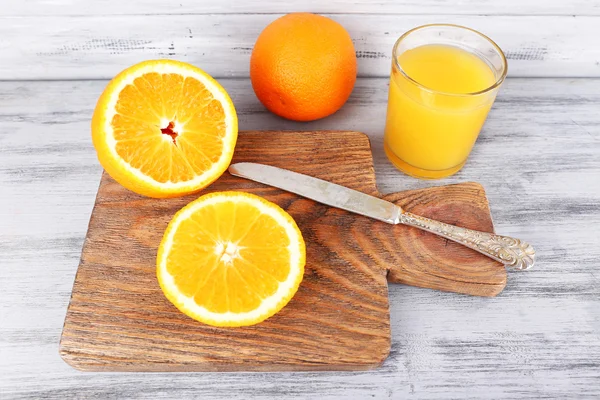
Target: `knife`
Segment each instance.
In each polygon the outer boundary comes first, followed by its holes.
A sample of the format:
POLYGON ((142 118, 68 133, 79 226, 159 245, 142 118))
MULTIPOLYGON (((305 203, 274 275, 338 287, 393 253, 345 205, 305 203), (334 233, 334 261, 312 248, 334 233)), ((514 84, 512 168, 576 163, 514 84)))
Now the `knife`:
POLYGON ((453 241, 477 251, 503 264, 510 270, 525 270, 531 268, 535 261, 535 251, 531 245, 518 239, 459 227, 413 214, 392 203, 376 197, 323 180, 281 168, 255 163, 242 162, 230 165, 229 171, 232 175, 252 180, 261 183, 279 188, 327 205, 345 210, 391 224, 403 224, 427 231, 453 241))

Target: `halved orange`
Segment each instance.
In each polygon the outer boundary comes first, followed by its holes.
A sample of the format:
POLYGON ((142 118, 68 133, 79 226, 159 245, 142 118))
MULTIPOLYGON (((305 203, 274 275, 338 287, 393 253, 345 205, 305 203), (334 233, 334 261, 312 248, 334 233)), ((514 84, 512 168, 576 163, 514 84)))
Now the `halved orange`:
POLYGON ((226 169, 231 161, 238 133, 237 118, 233 103, 222 86, 202 70, 189 64, 171 60, 153 60, 137 64, 121 72, 108 85, 99 99, 92 120, 92 138, 101 165, 120 184, 137 193, 152 197, 172 197, 197 192, 217 179, 226 169))
POLYGON ((164 294, 180 311, 194 319, 213 326, 244 326, 256 324, 275 314, 289 302, 296 292, 303 277, 305 261, 305 244, 301 233, 292 217, 278 206, 258 196, 241 192, 219 192, 205 195, 190 203, 178 212, 168 225, 158 251, 157 260, 157 277, 164 294))

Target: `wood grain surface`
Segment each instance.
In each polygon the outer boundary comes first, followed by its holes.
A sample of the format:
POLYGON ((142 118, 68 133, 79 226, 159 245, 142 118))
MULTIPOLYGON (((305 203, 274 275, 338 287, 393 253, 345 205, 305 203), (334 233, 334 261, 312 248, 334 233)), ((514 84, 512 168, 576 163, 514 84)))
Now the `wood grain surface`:
MULTIPOLYGON (((274 188, 225 174, 202 193, 227 190, 240 190, 257 194, 278 204, 288 211, 298 223, 307 244, 307 261, 305 277, 295 298, 280 312, 257 326, 238 328, 215 328, 194 321, 177 311, 162 294, 155 277, 156 250, 172 214, 199 195, 167 200, 144 198, 124 189, 105 173, 101 181, 86 237, 61 340, 60 353, 65 361, 81 370, 134 371, 239 371, 332 370, 362 370, 382 365, 390 350, 389 312, 386 276, 394 281, 476 295, 495 295, 505 287, 506 273, 503 266, 469 249, 448 244, 446 240, 413 228, 389 225, 320 204, 274 188)), ((366 135, 356 132, 257 132, 240 132, 234 161, 257 161, 311 175, 377 196, 370 145, 366 135)), ((487 201, 480 185, 472 183, 411 191, 387 196, 409 210, 479 230, 492 230, 487 201)))
POLYGON ((433 15, 439 14, 460 15, 484 15, 488 16, 509 15, 535 15, 542 16, 565 15, 600 15, 600 3, 596 0, 574 0, 567 2, 560 0, 551 0, 545 1, 542 8, 538 0, 505 0, 501 2, 485 0, 467 0, 458 2, 435 0, 379 0, 375 3, 369 0, 289 0, 285 2, 274 0, 247 0, 242 2, 234 0, 212 1, 180 0, 176 3, 171 3, 160 0, 130 0, 125 2, 118 0, 88 0, 84 2, 76 2, 72 0, 4 0, 4 6, 0 10, 0 16, 59 15, 73 16, 92 15, 141 15, 176 14, 255 13, 277 13, 300 12, 329 13, 384 14, 408 15, 412 14, 433 15))
POLYGON ((600 263, 600 79, 569 79, 574 76, 597 76, 600 1, 476 0, 287 1, 259 0, 237 1, 163 0, 5 0, 0 8, 0 125, 0 397, 11 399, 86 399, 90 398, 215 399, 343 399, 386 398, 447 399, 600 398, 600 263), (510 78, 505 82, 466 167, 460 173, 439 183, 481 182, 485 186, 498 232, 526 239, 535 245, 540 259, 534 270, 508 276, 507 288, 496 298, 465 296, 399 285, 389 285, 392 344, 390 355, 379 369, 364 372, 251 374, 233 373, 174 374, 114 373, 81 373, 64 364, 58 353, 59 338, 101 172, 89 138, 89 119, 105 82, 76 80, 110 78, 111 74, 144 57, 172 57, 191 61, 218 76, 237 106, 241 129, 307 130, 338 129, 364 131, 371 138, 378 188, 383 194, 432 185, 398 173, 383 155, 382 143, 391 41, 384 38, 416 23, 453 22, 471 25, 491 35, 507 51, 510 78), (252 43, 260 24, 276 17, 255 15, 293 11, 326 12, 346 25, 350 13, 365 25, 347 26, 362 52, 359 56, 361 77, 348 103, 336 115, 311 123, 297 123, 274 117, 258 103, 243 69, 248 68, 239 43, 252 43), (223 56, 240 63, 233 68, 223 64, 223 56), (381 50, 373 55, 363 42, 381 50), (173 24, 183 21, 191 25, 180 29, 173 24), (217 15, 235 13, 228 19, 217 15))
MULTIPOLYGON (((89 118, 106 81, 32 81, 0 82, 0 250, 0 394, 9 399, 143 399, 239 398, 260 400, 290 397, 301 399, 396 398, 439 399, 596 398, 600 396, 600 301, 598 268, 600 255, 600 118, 600 79, 508 79, 502 88, 465 169, 439 183, 482 182, 490 201, 496 232, 526 239, 538 250, 539 262, 531 272, 509 274, 506 289, 496 298, 465 296, 399 285, 389 285, 392 348, 382 367, 366 372, 249 374, 239 373, 80 373, 63 362, 58 353, 59 340, 101 172, 89 135, 89 118)), ((363 131, 371 139, 378 189, 383 193, 430 187, 432 182, 416 180, 398 173, 384 155, 382 144, 388 79, 359 79, 349 102, 338 113, 323 120, 309 123, 287 122, 265 111, 254 95, 247 79, 220 80, 236 104, 241 129, 280 129, 299 130, 338 129, 363 131)))
MULTIPOLYGON (((394 240, 390 240, 390 227, 380 224, 371 224, 363 230, 355 229, 355 232, 370 232, 364 236, 374 236, 382 243, 383 251, 373 246, 365 248, 363 252, 381 258, 388 270, 388 281, 390 282, 480 296, 495 296, 505 288, 507 276, 504 266, 478 253, 458 244, 435 235, 414 228, 398 225, 393 227, 394 240)), ((389 194, 383 198, 399 205, 404 209, 412 213, 455 225, 486 232, 494 231, 487 198, 483 187, 477 183, 471 182, 389 194)))
MULTIPOLYGON (((0 78, 5 79, 109 79, 130 65, 147 59, 168 58, 189 62, 205 70, 216 78, 248 78, 251 51, 260 32, 271 22, 283 14, 148 14, 142 13, 130 15, 37 15, 27 14, 17 17, 0 17, 0 38, 11 38, 0 41, 0 78)), ((400 15, 383 11, 377 14, 326 14, 343 25, 352 37, 356 51, 359 77, 386 77, 390 72, 392 47, 397 38, 410 29, 428 23, 453 23, 476 29, 492 38, 505 51, 509 64, 508 73, 511 77, 534 76, 558 77, 563 76, 600 77, 600 47, 596 45, 600 21, 600 16, 576 15, 577 14, 544 16, 507 14, 490 17, 485 15, 435 14, 412 14, 400 15)), ((88 7, 83 1, 81 7, 88 7)))

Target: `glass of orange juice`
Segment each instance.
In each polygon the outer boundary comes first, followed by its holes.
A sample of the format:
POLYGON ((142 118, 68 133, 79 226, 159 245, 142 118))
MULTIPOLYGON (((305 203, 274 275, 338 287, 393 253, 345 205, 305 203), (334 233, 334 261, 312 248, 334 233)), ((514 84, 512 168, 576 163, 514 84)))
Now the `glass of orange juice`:
POLYGON ((426 179, 437 179, 452 175, 463 167, 484 123, 507 72, 506 58, 500 48, 488 37, 469 28, 447 24, 434 24, 414 28, 400 37, 394 45, 384 142, 385 151, 389 159, 397 168, 411 176, 426 179))

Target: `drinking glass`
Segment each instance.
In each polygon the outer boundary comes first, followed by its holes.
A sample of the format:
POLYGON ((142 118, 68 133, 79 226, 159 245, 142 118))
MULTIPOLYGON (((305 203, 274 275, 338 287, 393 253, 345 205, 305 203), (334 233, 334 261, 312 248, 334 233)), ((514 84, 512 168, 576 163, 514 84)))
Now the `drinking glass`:
POLYGON ((449 176, 459 171, 464 165, 478 136, 507 72, 507 62, 502 50, 488 37, 474 30, 461 26, 446 24, 434 24, 417 27, 407 32, 396 41, 393 49, 392 64, 384 142, 385 154, 397 168, 409 175, 424 179, 437 179, 449 176), (444 87, 444 78, 453 90, 438 90, 425 86, 403 68, 403 54, 419 47, 429 45, 421 66, 413 56, 413 71, 420 71, 428 67, 444 87), (463 76, 456 76, 443 65, 433 63, 436 51, 452 51, 452 67, 463 76), (470 93, 472 72, 484 72, 490 75, 490 85, 470 93), (491 71, 469 70, 480 65, 491 71), (464 81, 464 90, 460 85, 464 81))

